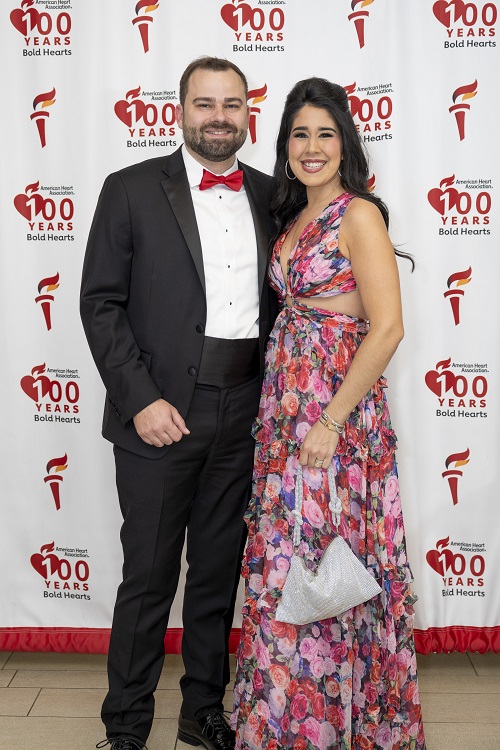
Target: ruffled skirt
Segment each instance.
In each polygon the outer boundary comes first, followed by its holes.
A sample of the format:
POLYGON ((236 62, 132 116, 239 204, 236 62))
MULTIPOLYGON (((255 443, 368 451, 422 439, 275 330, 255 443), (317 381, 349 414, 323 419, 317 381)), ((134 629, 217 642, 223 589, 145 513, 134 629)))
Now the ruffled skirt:
MULTIPOLYGON (((246 580, 241 641, 238 650, 232 726, 236 729, 236 750, 423 750, 425 746, 418 689, 413 634, 414 596, 411 590, 411 573, 407 559, 395 455, 395 439, 384 394, 385 380, 381 377, 350 416, 334 457, 337 489, 343 507, 338 531, 382 586, 382 594, 338 617, 298 627, 275 620, 275 613, 292 555, 294 492, 300 444, 342 382, 368 327, 363 321, 299 305, 281 310, 270 338, 259 414, 253 429, 256 443, 252 499, 246 515, 249 537, 242 573, 246 580)), ((337 531, 330 516, 327 472, 321 469, 305 469, 301 552, 312 569, 337 531)))

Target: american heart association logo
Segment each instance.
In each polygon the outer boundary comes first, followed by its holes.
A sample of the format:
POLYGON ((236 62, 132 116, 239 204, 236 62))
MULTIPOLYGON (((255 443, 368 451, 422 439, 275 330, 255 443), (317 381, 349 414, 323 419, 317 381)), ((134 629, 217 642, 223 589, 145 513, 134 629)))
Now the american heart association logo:
POLYGON ((451 9, 454 8, 455 12, 455 19, 462 18, 465 12, 465 4, 460 0, 451 0, 450 2, 446 2, 446 0, 438 0, 433 6, 433 13, 437 20, 446 27, 449 28, 451 24, 451 9))
POLYGON ((58 570, 60 561, 56 555, 50 554, 55 549, 55 543, 54 542, 42 546, 39 553, 36 553, 31 556, 30 561, 33 568, 45 579, 54 572, 58 570), (46 552, 49 554, 43 554, 46 552))
POLYGON ((114 110, 117 117, 122 122, 128 127, 132 127, 132 114, 131 107, 133 102, 135 109, 135 121, 137 122, 142 119, 146 111, 146 106, 142 100, 134 98, 139 96, 141 92, 141 87, 139 86, 138 88, 131 90, 126 93, 126 98, 117 102, 114 106, 114 110))
POLYGON ((44 209, 44 199, 42 195, 36 192, 40 186, 39 180, 37 182, 26 186, 25 193, 16 195, 14 199, 14 205, 16 209, 26 220, 30 221, 44 209), (31 192, 31 196, 27 194, 31 192))
POLYGON ((238 6, 229 4, 222 6, 220 13, 223 20, 233 31, 237 32, 239 27, 238 14, 241 14, 241 26, 244 26, 252 17, 253 11, 252 7, 245 3, 241 3, 237 5, 238 6))
MULTIPOLYGON (((30 20, 30 26, 32 30, 38 26, 40 15, 38 11, 34 8, 30 8, 26 10, 23 8, 17 8, 10 13, 10 19, 12 24, 23 36, 27 36, 28 32, 28 17, 30 20)), ((23 3, 24 6, 26 3, 23 3)))
POLYGON ((451 365, 451 358, 438 362, 435 370, 428 371, 425 375, 425 382, 427 386, 439 399, 443 394, 443 386, 445 393, 452 388, 455 382, 455 376, 452 372, 445 369, 451 365))
POLYGON ((441 576, 445 576, 445 571, 452 565, 454 556, 452 551, 448 547, 450 539, 449 536, 436 542, 436 549, 429 550, 426 555, 426 560, 430 567, 441 576))
POLYGON ((132 118, 131 113, 129 107, 129 102, 125 100, 119 100, 114 106, 114 110, 116 115, 129 129, 132 125, 132 118))
POLYGON ((23 377, 20 382, 21 387, 24 393, 36 402, 50 391, 51 383, 50 379, 45 375, 41 374, 45 372, 46 367, 45 363, 35 367, 31 370, 31 375, 23 377))
POLYGON ((428 193, 428 200, 433 209, 442 215, 443 215, 449 210, 453 208, 457 203, 459 199, 459 193, 457 189, 453 187, 455 179, 455 174, 442 180, 439 188, 432 188, 428 193), (448 209, 446 207, 446 195, 448 198, 448 209))

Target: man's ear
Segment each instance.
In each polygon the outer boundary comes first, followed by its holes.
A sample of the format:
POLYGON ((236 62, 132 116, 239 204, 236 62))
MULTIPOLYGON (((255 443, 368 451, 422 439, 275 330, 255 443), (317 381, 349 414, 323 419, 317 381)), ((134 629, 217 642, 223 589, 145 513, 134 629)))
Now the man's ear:
POLYGON ((183 123, 183 109, 181 104, 177 104, 176 107, 175 114, 176 112, 176 121, 178 126, 182 129, 183 123))

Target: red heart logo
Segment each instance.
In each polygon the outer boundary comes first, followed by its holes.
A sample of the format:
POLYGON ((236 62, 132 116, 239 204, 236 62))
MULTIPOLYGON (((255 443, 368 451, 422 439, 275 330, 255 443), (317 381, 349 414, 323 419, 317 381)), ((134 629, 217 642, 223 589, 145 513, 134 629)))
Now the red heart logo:
POLYGON ((428 388, 439 398, 442 394, 442 383, 438 381, 441 375, 438 371, 428 371, 425 376, 425 382, 428 388))
POLYGON ((253 14, 253 10, 252 7, 247 4, 243 4, 238 7, 242 9, 242 26, 243 26, 252 19, 253 14))
POLYGON ((32 213, 31 206, 28 202, 29 200, 27 196, 23 194, 20 194, 14 197, 14 205, 18 212, 26 219, 30 221, 32 217, 32 213))
MULTIPOLYGON (((434 188, 429 191, 428 196, 429 202, 434 209, 442 215, 448 210, 450 210, 457 205, 459 198, 459 192, 453 187, 449 187, 444 191, 439 188, 434 188), (445 202, 442 197, 446 194, 448 197, 448 209, 445 208, 445 202)), ((443 184, 447 184, 445 180, 443 184)))
POLYGON ((429 550, 426 555, 426 560, 432 569, 443 577, 444 575, 444 568, 442 560, 440 558, 440 553, 436 550, 429 550))
POLYGON ((46 569, 43 563, 45 559, 43 555, 39 553, 36 553, 31 556, 30 561, 34 569, 45 579, 46 573, 46 569))
POLYGON ((31 376, 24 376, 20 382, 22 390, 31 398, 36 402, 38 399, 38 390, 34 387, 35 379, 31 376))
POLYGON ((44 556, 40 553, 36 553, 31 556, 30 561, 34 569, 45 579, 59 569, 59 560, 57 556, 51 554, 44 556), (47 559, 50 565, 50 573, 48 565, 44 564, 47 559))
POLYGON ((10 14, 10 20, 13 25, 23 36, 27 36, 28 30, 26 16, 22 9, 19 8, 14 10, 10 14))
POLYGON ((445 213, 445 204, 443 200, 444 193, 445 192, 438 188, 432 188, 428 193, 428 200, 430 204, 436 211, 442 215, 446 214, 445 213))
POLYGON ((453 0, 453 2, 447 2, 444 0, 438 0, 433 6, 433 12, 437 20, 442 23, 445 27, 449 28, 451 25, 451 7, 455 6, 455 19, 457 20, 463 17, 465 10, 464 3, 460 0, 453 0))
POLYGON ((15 195, 14 202, 15 207, 21 215, 29 221, 41 212, 44 206, 44 199, 39 193, 35 193, 30 196, 23 194, 15 195), (34 210, 34 217, 33 214, 32 207, 28 204, 30 200, 33 200, 34 210))
POLYGON ((129 129, 132 125, 132 117, 128 100, 119 100, 114 106, 114 111, 117 116, 129 129))
POLYGON ((444 370, 441 372, 434 370, 426 373, 425 378, 425 383, 432 392, 439 397, 442 395, 443 389, 443 377, 444 379, 444 391, 445 393, 453 387, 456 379, 452 371, 444 370), (442 382, 438 382, 440 378, 442 382))
POLYGON ((220 13, 222 18, 227 25, 236 32, 238 29, 238 21, 236 13, 236 9, 232 4, 227 4, 222 7, 220 13))
POLYGON ((50 388, 50 380, 47 376, 42 376, 36 379, 31 376, 25 376, 21 379, 20 384, 22 389, 25 393, 27 395, 36 402, 38 401, 38 389, 34 387, 35 382, 41 383, 41 398, 49 392, 50 388))

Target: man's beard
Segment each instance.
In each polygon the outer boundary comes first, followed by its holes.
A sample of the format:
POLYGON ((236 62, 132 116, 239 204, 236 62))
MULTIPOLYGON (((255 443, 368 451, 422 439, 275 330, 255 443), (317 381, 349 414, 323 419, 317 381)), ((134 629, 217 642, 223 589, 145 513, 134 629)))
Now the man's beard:
POLYGON ((217 162, 221 162, 226 160, 235 154, 242 146, 246 139, 247 131, 242 129, 238 130, 234 125, 227 123, 214 122, 206 125, 201 129, 191 126, 184 125, 183 130, 184 139, 185 143, 192 151, 208 161, 217 162), (233 135, 232 139, 223 138, 219 139, 215 138, 205 139, 204 134, 205 130, 229 130, 233 135))

